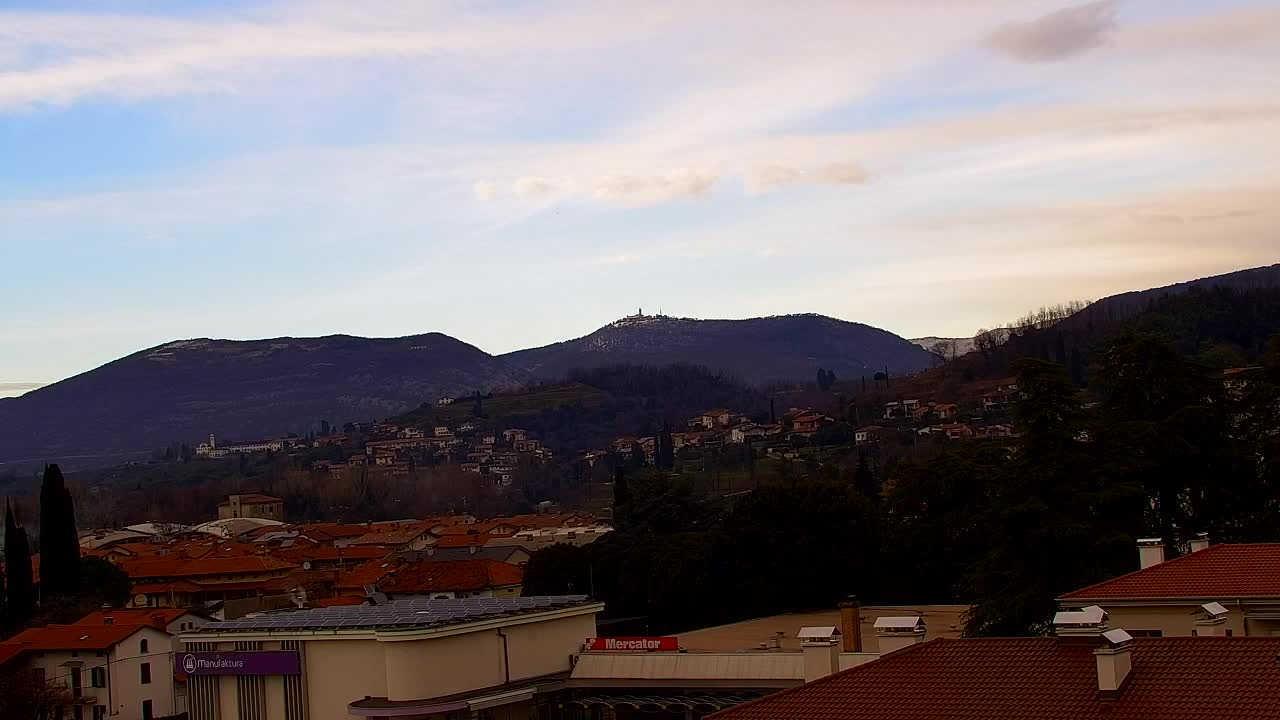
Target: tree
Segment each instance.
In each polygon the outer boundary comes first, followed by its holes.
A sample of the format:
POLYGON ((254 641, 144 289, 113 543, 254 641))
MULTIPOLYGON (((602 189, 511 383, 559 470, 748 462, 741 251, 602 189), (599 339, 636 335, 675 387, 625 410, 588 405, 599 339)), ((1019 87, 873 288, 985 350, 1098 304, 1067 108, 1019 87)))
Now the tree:
POLYGON ((666 471, 671 471, 674 467, 675 454, 670 424, 664 423, 662 430, 657 434, 655 442, 655 465, 659 470, 666 471))
POLYGON ((4 551, 7 574, 5 585, 10 627, 19 627, 29 620, 34 611, 35 599, 29 542, 25 530, 18 525, 11 503, 6 502, 5 529, 5 547, 4 551))
POLYGON ((0 718, 7 720, 59 720, 69 714, 75 702, 71 692, 65 685, 53 679, 41 682, 35 672, 26 669, 0 675, 0 718))
POLYGON ((41 491, 41 518, 40 537, 41 559, 41 593, 44 598, 75 594, 79 587, 79 542, 75 522, 73 502, 58 464, 50 464, 45 468, 41 491))
POLYGON ((1036 635, 1046 631, 1060 593, 1123 573, 1128 568, 1134 528, 1141 522, 1142 490, 1123 470, 1118 473, 1090 436, 1086 413, 1077 392, 1061 365, 1023 357, 1012 368, 1023 396, 1016 406, 1016 424, 1020 434, 1011 458, 991 475, 990 504, 978 520, 990 532, 988 548, 966 574, 965 583, 975 602, 967 614, 966 633, 972 635, 1036 635))
POLYGON ((80 558, 79 585, 77 595, 82 605, 96 608, 105 605, 120 607, 127 603, 131 595, 131 583, 127 574, 123 569, 108 560, 91 555, 80 558))
POLYGON ((859 452, 858 461, 854 474, 853 483, 858 492, 873 503, 878 502, 880 494, 880 486, 870 466, 866 453, 859 452))

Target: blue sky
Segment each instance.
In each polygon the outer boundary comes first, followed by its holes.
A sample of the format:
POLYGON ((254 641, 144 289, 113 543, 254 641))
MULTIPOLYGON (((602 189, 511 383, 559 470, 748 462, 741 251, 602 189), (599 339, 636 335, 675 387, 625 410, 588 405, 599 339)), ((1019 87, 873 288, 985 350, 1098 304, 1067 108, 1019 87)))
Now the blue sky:
POLYGON ((1280 8, 1266 2, 1131 0, 1069 3, 1028 0, 816 0, 812 2, 429 2, 0 2, 0 395, 20 392, 18 383, 55 381, 143 348, 179 338, 447 332, 494 353, 578 336, 639 307, 688 317, 735 317, 815 311, 915 335, 964 335, 1046 305, 1280 261, 1280 8))

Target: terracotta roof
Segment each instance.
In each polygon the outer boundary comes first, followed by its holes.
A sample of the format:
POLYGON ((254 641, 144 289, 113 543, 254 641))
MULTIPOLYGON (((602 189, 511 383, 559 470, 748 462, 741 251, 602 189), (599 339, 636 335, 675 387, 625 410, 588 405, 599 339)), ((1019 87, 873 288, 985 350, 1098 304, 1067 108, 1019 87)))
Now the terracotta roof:
POLYGON ((392 559, 378 559, 369 561, 339 574, 334 584, 336 589, 361 589, 364 585, 377 584, 387 575, 394 572, 402 565, 403 561, 392 559))
POLYGON ((171 582, 136 583, 132 585, 131 591, 134 595, 141 594, 155 594, 166 593, 171 591, 185 593, 201 592, 206 588, 196 583, 182 580, 171 582))
POLYGON ((501 535, 495 536, 487 534, 457 534, 441 536, 433 547, 442 548, 452 548, 476 546, 479 547, 483 546, 490 540, 495 537, 513 537, 510 535, 501 535))
POLYGON ((368 529, 361 525, 345 523, 311 523, 293 527, 301 533, 318 540, 358 537, 367 533, 368 529))
POLYGON ((273 550, 272 555, 296 563, 307 561, 360 561, 385 557, 388 552, 387 548, 373 545, 355 545, 347 547, 340 547, 320 545, 307 545, 273 550))
POLYGON ((1261 597, 1280 598, 1280 543, 1263 544, 1221 544, 1066 594, 1061 599, 1084 600, 1155 598, 1191 598, 1217 600, 1232 598, 1261 597))
POLYGON ((1280 671, 1275 667, 1280 638, 1208 638, 1137 639, 1132 643, 1132 668, 1128 682, 1114 701, 1098 698, 1096 661, 1091 646, 1060 645, 1055 638, 972 639, 938 639, 917 645, 843 672, 711 715, 715 720, 1128 720, 1233 720, 1239 718, 1280 719, 1280 671))
POLYGON ((430 561, 409 564, 395 572, 380 589, 386 592, 407 593, 417 593, 451 591, 473 591, 521 584, 524 572, 520 567, 499 561, 486 559, 450 561, 430 561))
POLYGON ((407 529, 371 532, 352 540, 352 546, 368 545, 395 546, 408 544, 420 536, 429 533, 428 529, 417 527, 411 527, 407 529))
POLYGON ((198 559, 186 559, 172 556, 122 560, 119 564, 132 579, 187 577, 195 577, 212 575, 243 574, 270 572, 296 567, 296 563, 292 563, 270 556, 202 557, 198 559))
POLYGON ((97 610, 90 613, 74 623, 76 625, 150 625, 158 629, 164 630, 167 625, 188 612, 187 610, 179 608, 126 608, 124 609, 113 609, 97 610), (112 618, 112 623, 105 622, 107 618, 112 618))
POLYGON ((45 627, 33 628, 24 631, 0 644, 10 646, 18 646, 25 650, 104 650, 108 649, 143 629, 147 625, 50 625, 45 627))

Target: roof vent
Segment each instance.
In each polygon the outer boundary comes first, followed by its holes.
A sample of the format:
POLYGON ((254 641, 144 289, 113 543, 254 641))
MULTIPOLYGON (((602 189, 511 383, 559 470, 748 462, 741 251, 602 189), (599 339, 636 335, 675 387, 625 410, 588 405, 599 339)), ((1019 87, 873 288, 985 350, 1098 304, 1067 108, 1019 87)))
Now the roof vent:
POLYGON ((1226 636, 1228 632, 1227 628, 1228 612, 1227 608, 1217 601, 1202 604, 1195 612, 1197 616, 1193 623, 1193 635, 1197 637, 1219 637, 1226 636))
POLYGON ((1097 669, 1098 697, 1103 700, 1117 700, 1128 681, 1132 664, 1130 652, 1133 639, 1131 635, 1122 629, 1115 629, 1102 633, 1103 645, 1094 650, 1097 669))
POLYGON ((1137 540, 1139 552, 1140 566, 1142 570, 1163 563, 1165 558, 1165 548, 1162 538, 1143 538, 1137 540))
POLYGON ((1188 542, 1189 552, 1194 553, 1208 548, 1210 544, 1208 533, 1199 532, 1188 542))
POLYGON ((817 626, 815 627, 802 627, 798 634, 797 638, 805 642, 809 642, 826 643, 835 641, 841 635, 840 630, 833 626, 817 626))
POLYGON ((1061 642, 1080 642, 1084 644, 1094 644, 1106 633, 1109 616, 1101 607, 1095 605, 1073 611, 1062 611, 1055 614, 1053 621, 1054 630, 1061 642))
POLYGON ((924 641, 926 634, 926 626, 921 616, 899 616, 897 617, 881 617, 876 619, 874 626, 878 641, 879 651, 883 655, 924 641))

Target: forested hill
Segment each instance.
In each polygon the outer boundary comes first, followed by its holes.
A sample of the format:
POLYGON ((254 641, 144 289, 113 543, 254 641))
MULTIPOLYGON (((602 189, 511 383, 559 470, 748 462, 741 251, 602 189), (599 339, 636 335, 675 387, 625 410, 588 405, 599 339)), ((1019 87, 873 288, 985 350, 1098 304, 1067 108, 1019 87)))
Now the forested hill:
POLYGON ((679 363, 698 365, 728 372, 750 383, 813 380, 818 367, 834 371, 839 378, 869 375, 886 368, 896 374, 913 372, 930 366, 930 353, 910 341, 885 330, 814 314, 803 314, 739 320, 700 320, 658 316, 635 316, 622 319, 581 338, 504 355, 500 358, 538 378, 561 378, 574 369, 626 364, 662 366, 679 363))
POLYGON ((1265 352, 1269 339, 1280 330, 1280 264, 1150 290, 1107 297, 1061 320, 1040 324, 1026 324, 984 332, 977 339, 981 363, 969 363, 989 374, 1004 374, 1018 357, 1035 357, 1063 364, 1077 383, 1084 383, 1099 360, 1096 353, 1109 340, 1129 332, 1160 336, 1183 355, 1212 368, 1222 369, 1254 363, 1265 352))
POLYGON ((478 398, 463 398, 444 409, 430 404, 388 420, 396 425, 429 428, 442 424, 452 426, 474 419, 493 427, 517 427, 526 429, 552 449, 565 453, 604 445, 623 435, 652 435, 665 424, 680 428, 688 418, 713 407, 723 407, 767 420, 770 404, 761 391, 725 374, 697 366, 677 365, 662 367, 619 365, 573 371, 566 382, 535 385, 521 391, 478 398))
POLYGON ((65 467, 101 466, 149 453, 174 441, 190 442, 214 432, 225 440, 247 440, 293 432, 304 434, 323 420, 337 423, 383 417, 415 407, 425 399, 520 383, 525 376, 475 347, 443 334, 431 334, 385 339, 338 336, 241 341, 200 339, 172 342, 130 355, 97 369, 14 398, 0 400, 0 459, 15 467, 21 461, 62 461, 65 467))

